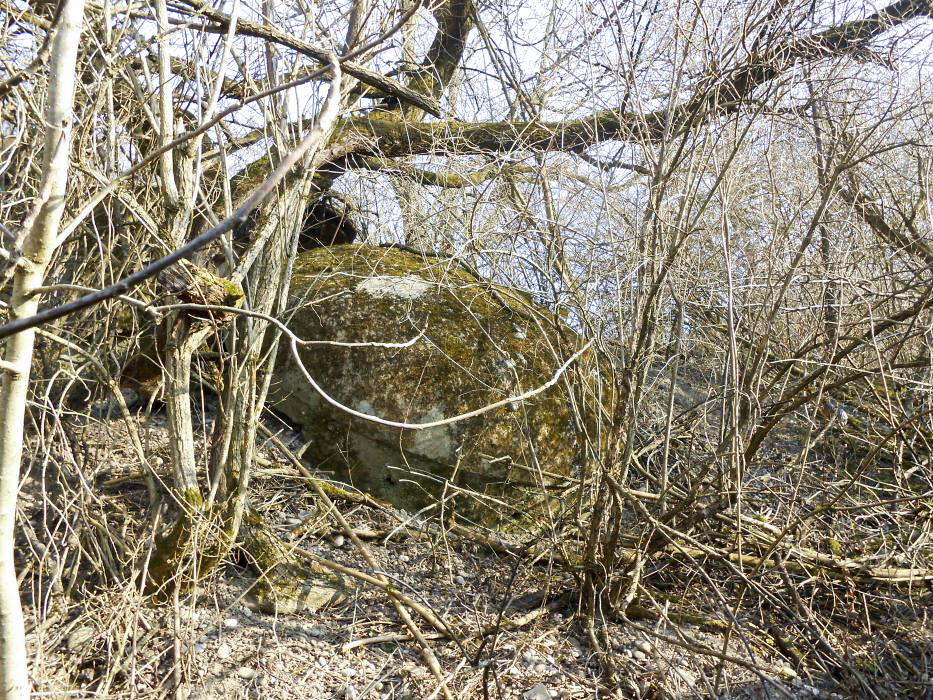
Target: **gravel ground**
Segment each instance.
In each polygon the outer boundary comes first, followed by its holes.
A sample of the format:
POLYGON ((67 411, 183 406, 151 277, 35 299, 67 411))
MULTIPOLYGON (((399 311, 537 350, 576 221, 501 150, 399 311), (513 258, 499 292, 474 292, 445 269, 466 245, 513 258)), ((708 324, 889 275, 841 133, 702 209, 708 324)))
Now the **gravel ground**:
MULTIPOLYGON (((31 671, 41 697, 174 698, 332 698, 418 700, 443 697, 438 683, 385 592, 362 583, 342 603, 318 612, 271 615, 258 612, 250 593, 252 577, 242 561, 226 562, 191 593, 174 601, 142 600, 137 580, 120 569, 144 559, 151 536, 145 513, 145 491, 120 421, 104 418, 74 427, 73 454, 54 455, 32 464, 23 481, 19 518, 25 525, 19 544, 28 635, 33 657, 31 671)), ((690 611, 721 621, 730 615, 700 577, 664 560, 646 563, 654 587, 646 592, 657 601, 650 617, 625 623, 605 621, 595 627, 602 646, 611 650, 619 681, 608 684, 579 611, 561 604, 559 594, 573 591, 575 582, 549 560, 521 561, 507 552, 431 528, 398 525, 404 513, 339 501, 341 512, 367 546, 380 574, 458 631, 459 641, 439 636, 422 616, 412 615, 437 659, 452 697, 536 700, 583 698, 838 698, 797 677, 784 656, 748 640, 739 632, 729 635, 696 625, 670 623, 666 611, 690 611)), ((345 566, 373 573, 354 544, 319 513, 312 494, 272 450, 262 447, 251 498, 270 528, 288 542, 345 566)), ((154 415, 141 426, 148 452, 167 463, 164 416, 154 415)), ((750 613, 746 614, 739 629, 757 629, 750 613)), ((280 433, 285 440, 297 445, 297 436, 280 433)))

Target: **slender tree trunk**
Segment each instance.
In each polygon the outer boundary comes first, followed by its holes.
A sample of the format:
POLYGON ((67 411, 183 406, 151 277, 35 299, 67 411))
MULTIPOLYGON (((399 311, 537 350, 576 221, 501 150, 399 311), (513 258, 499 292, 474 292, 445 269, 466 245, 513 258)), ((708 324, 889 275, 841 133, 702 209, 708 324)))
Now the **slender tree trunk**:
MULTIPOLYGON (((275 358, 276 334, 269 338, 269 322, 253 318, 242 318, 237 321, 240 331, 236 358, 229 365, 225 384, 230 387, 224 420, 231 425, 228 450, 224 464, 211 464, 212 475, 221 470, 219 498, 226 503, 223 529, 231 542, 237 537, 246 505, 246 496, 255 442, 255 435, 264 403, 275 358)), ((286 303, 292 264, 295 256, 298 232, 314 169, 310 167, 303 177, 288 185, 276 200, 268 205, 269 214, 265 225, 275 229, 268 239, 244 282, 251 309, 260 313, 276 315, 286 303)))
MULTIPOLYGON (((167 355, 166 402, 169 421, 170 451, 172 456, 175 491, 183 503, 198 510, 203 500, 197 477, 197 461, 195 448, 193 422, 191 410, 190 385, 191 365, 193 355, 213 329, 209 326, 192 330, 186 318, 176 320, 176 326, 171 330, 167 355)), ((186 517, 182 511, 178 517, 186 517)))
MULTIPOLYGON (((213 511, 218 496, 222 501, 233 493, 232 502, 225 504, 223 534, 218 544, 199 554, 198 576, 203 576, 226 552, 236 537, 243 514, 256 427, 268 384, 268 377, 260 388, 255 385, 267 322, 253 319, 240 321, 248 355, 236 357, 235 366, 244 368, 248 374, 228 376, 223 412, 217 419, 225 424, 215 427, 210 469, 211 487, 207 495, 208 511, 213 511), (237 385, 240 381, 250 382, 246 391, 237 385)), ((340 66, 335 57, 332 64, 334 76, 324 107, 311 131, 285 161, 294 164, 303 157, 306 171, 297 183, 280 185, 286 189, 266 207, 275 207, 274 216, 265 225, 270 227, 269 237, 257 231, 256 256, 249 252, 241 270, 234 272, 234 280, 238 285, 258 256, 261 262, 262 280, 256 280, 257 270, 250 270, 255 283, 247 288, 246 305, 253 311, 269 312, 284 303, 291 263, 295 253, 297 233, 319 149, 330 138, 340 106, 341 82, 340 66), (284 238, 275 238, 276 227, 286 232, 284 238)), ((170 348, 169 369, 173 377, 167 398, 173 435, 173 458, 176 462, 176 477, 188 493, 183 500, 203 508, 203 497, 197 483, 191 433, 189 397, 187 391, 191 353, 200 340, 188 346, 182 343, 170 348)), ((182 512, 175 526, 159 543, 148 572, 147 589, 154 593, 170 582, 188 544, 192 530, 182 512)), ((177 333, 174 337, 184 339, 185 333, 177 333)), ((268 352, 274 357, 274 345, 268 352)), ((267 365, 271 372, 271 358, 267 365)))
MULTIPOLYGON (((31 291, 42 285, 45 272, 54 249, 54 243, 62 217, 67 182, 76 63, 85 0, 65 0, 52 42, 45 118, 47 126, 44 148, 42 185, 36 207, 24 225, 23 256, 15 273, 11 309, 12 319, 31 316, 37 311, 39 300, 31 291)), ((0 388, 0 691, 4 700, 24 700, 30 696, 23 619, 14 564, 14 532, 19 468, 22 457, 24 418, 34 341, 34 330, 29 329, 11 337, 6 344, 2 368, 3 376, 0 388)))

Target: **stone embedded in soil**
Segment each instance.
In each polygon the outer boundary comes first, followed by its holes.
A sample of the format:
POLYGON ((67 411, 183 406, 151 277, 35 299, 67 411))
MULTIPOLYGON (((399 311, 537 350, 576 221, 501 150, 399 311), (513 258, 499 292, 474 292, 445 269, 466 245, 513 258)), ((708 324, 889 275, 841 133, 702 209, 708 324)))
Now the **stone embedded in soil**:
POLYGON ((241 679, 246 680, 252 680, 256 675, 256 670, 250 667, 244 666, 237 669, 237 674, 241 679))
POLYGON ((541 660, 539 656, 533 651, 529 649, 524 651, 521 655, 521 662, 526 666, 531 667, 540 662, 541 660))
POLYGON ((88 644, 97 634, 95 628, 88 626, 79 626, 70 632, 66 639, 66 646, 69 652, 74 652, 79 650, 88 644))
POLYGON ((547 687, 539 683, 522 693, 523 700, 552 700, 552 696, 547 687))
POLYGON ((223 660, 229 658, 231 654, 231 650, 230 646, 226 643, 222 643, 218 648, 217 653, 217 658, 223 660))

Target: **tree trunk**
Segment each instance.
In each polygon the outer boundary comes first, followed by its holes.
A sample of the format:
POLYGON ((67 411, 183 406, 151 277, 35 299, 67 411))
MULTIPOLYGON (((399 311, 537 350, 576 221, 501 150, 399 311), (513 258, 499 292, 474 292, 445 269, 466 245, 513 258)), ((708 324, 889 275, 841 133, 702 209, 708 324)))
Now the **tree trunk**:
MULTIPOLYGON (((65 0, 52 41, 45 120, 48 126, 45 138, 41 190, 33 212, 24 224, 23 256, 17 264, 11 304, 11 319, 30 317, 38 310, 39 297, 31 294, 42 282, 51 257, 62 216, 68 175, 75 73, 85 0, 65 0)), ((32 358, 35 330, 29 329, 12 336, 6 343, 0 399, 0 691, 6 700, 24 700, 30 696, 23 620, 14 561, 14 534, 19 468, 22 456, 24 417, 32 358)))
MULTIPOLYGON (((255 434, 263 407, 274 362, 277 336, 267 340, 268 321, 256 318, 242 318, 237 321, 239 329, 235 359, 227 365, 225 413, 217 418, 230 426, 225 432, 230 436, 225 462, 211 465, 211 474, 223 473, 219 478, 219 498, 226 503, 223 529, 230 543, 237 537, 246 504, 246 493, 255 442, 255 434)), ((299 229, 313 171, 311 167, 302 177, 285 186, 285 191, 266 206, 266 225, 274 228, 244 281, 251 310, 264 314, 274 315, 280 311, 286 300, 299 229)))

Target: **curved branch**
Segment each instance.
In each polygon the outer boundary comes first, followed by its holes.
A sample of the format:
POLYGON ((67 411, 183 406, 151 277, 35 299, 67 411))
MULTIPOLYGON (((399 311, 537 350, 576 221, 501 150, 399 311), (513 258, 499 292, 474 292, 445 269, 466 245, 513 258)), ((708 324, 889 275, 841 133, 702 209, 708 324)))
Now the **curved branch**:
POLYGON ((341 411, 360 419, 394 428, 413 430, 423 430, 452 424, 482 415, 498 408, 525 401, 538 395, 557 384, 568 368, 590 349, 596 339, 591 338, 556 370, 549 380, 534 388, 461 414, 440 420, 418 423, 409 423, 393 421, 357 411, 343 404, 325 392, 312 377, 300 358, 299 347, 321 344, 337 345, 347 347, 373 347, 402 348, 409 347, 423 336, 423 332, 408 340, 398 343, 371 342, 363 343, 345 343, 333 341, 318 341, 301 339, 279 319, 263 313, 225 305, 184 303, 153 307, 159 313, 171 310, 214 311, 261 319, 275 326, 288 338, 292 356, 308 383, 325 401, 341 411))
POLYGON ((579 152, 606 140, 632 141, 646 143, 659 143, 670 133, 691 127, 715 115, 735 112, 748 101, 755 89, 769 82, 798 62, 808 63, 863 49, 874 39, 895 27, 914 19, 933 16, 933 0, 899 0, 866 18, 845 22, 829 29, 801 38, 788 37, 775 41, 755 52, 741 65, 726 73, 710 70, 710 75, 699 83, 692 97, 676 106, 647 113, 632 112, 621 109, 605 109, 576 119, 547 121, 511 121, 472 123, 453 120, 433 123, 420 123, 402 120, 394 112, 376 111, 347 121, 340 128, 346 133, 355 133, 370 144, 357 153, 387 157, 434 153, 500 153, 521 150, 579 152))
POLYGON ((823 31, 801 38, 775 42, 752 54, 743 65, 729 73, 726 80, 718 82, 715 99, 726 102, 736 102, 746 99, 755 88, 773 79, 798 61, 809 63, 820 59, 858 51, 866 48, 871 41, 893 28, 910 20, 925 17, 933 17, 933 0, 898 0, 865 18, 842 23, 823 31))
POLYGON ((343 404, 325 392, 315 381, 301 361, 298 351, 298 337, 289 331, 290 349, 299 369, 309 384, 325 401, 341 411, 360 419, 394 428, 416 430, 428 429, 452 424, 478 416, 501 407, 524 401, 545 391, 556 384, 567 369, 593 345, 594 339, 588 340, 583 347, 566 360, 550 379, 542 385, 518 395, 506 398, 471 411, 440 420, 420 423, 409 423, 393 421, 355 410, 343 404))

